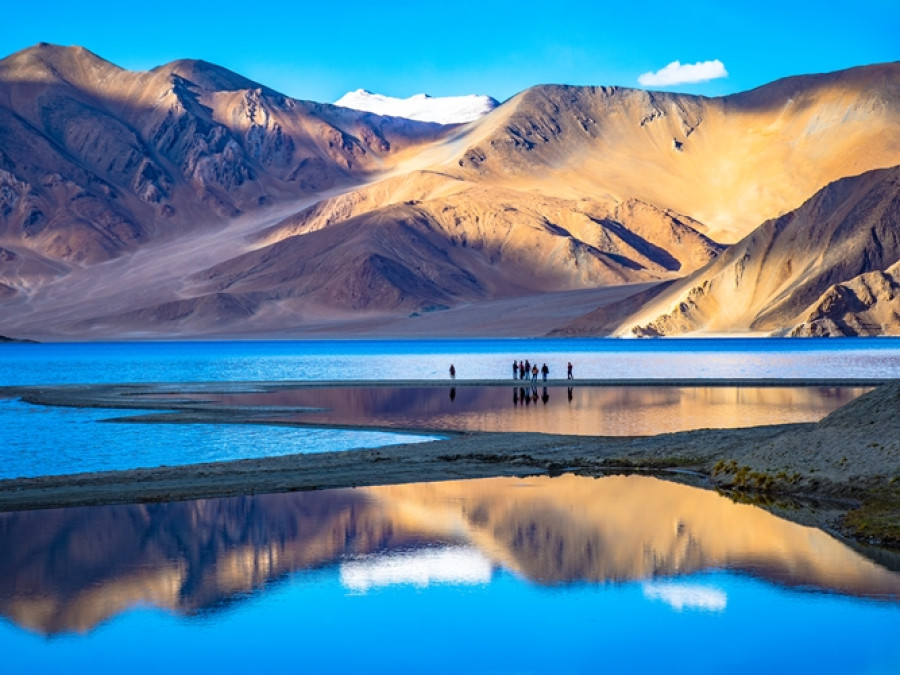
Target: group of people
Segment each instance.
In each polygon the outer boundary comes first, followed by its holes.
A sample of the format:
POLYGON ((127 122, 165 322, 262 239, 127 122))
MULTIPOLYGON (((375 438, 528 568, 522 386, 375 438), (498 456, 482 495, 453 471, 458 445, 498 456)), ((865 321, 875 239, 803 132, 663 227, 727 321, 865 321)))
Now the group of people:
MULTIPOLYGON (((512 364, 513 375, 513 379, 525 380, 530 376, 532 383, 536 383, 539 374, 541 375, 544 382, 546 382, 550 371, 546 363, 543 363, 542 367, 538 369, 537 363, 531 364, 527 358, 525 361, 518 361, 514 360, 512 364)), ((567 362, 567 379, 574 379, 573 374, 573 366, 571 362, 567 362)))
POLYGON ((537 363, 532 365, 529 360, 523 361, 513 361, 513 379, 525 380, 530 376, 532 383, 537 383, 537 378, 539 373, 543 375, 543 380, 546 381, 549 374, 549 368, 545 362, 539 371, 537 363))
MULTIPOLYGON (((530 376, 532 384, 536 384, 539 373, 541 375, 544 382, 546 382, 548 378, 550 370, 545 362, 539 370, 536 361, 533 365, 527 358, 523 361, 513 361, 512 366, 514 380, 525 380, 530 376)), ((573 366, 571 362, 567 362, 567 380, 573 380, 573 366)), ((456 379, 456 368, 452 363, 449 368, 449 374, 451 379, 456 379)))

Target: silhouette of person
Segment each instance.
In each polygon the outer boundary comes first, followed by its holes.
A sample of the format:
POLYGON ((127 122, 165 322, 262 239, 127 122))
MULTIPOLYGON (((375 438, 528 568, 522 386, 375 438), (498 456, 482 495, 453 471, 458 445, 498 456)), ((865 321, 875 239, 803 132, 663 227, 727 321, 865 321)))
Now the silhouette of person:
POLYGON ((573 399, 573 386, 572 388, 571 386, 567 388, 567 397, 569 402, 571 403, 573 399))
POLYGON ((574 379, 573 374, 573 366, 571 362, 568 362, 567 367, 567 379, 571 380, 574 379))
POLYGON ((541 372, 543 379, 543 381, 546 382, 548 377, 549 371, 549 369, 546 363, 542 364, 541 372))
POLYGON ((456 373, 455 365, 451 364, 449 370, 450 377, 451 379, 455 379, 456 373))
POLYGON ((545 406, 547 404, 549 400, 549 396, 548 389, 547 387, 543 387, 541 399, 545 406))
POLYGON ((514 360, 512 364, 513 376, 513 380, 517 379, 517 375, 519 370, 519 367, 516 361, 514 360))
POLYGON ((455 386, 450 388, 449 397, 451 402, 455 401, 456 394, 456 390, 455 386))

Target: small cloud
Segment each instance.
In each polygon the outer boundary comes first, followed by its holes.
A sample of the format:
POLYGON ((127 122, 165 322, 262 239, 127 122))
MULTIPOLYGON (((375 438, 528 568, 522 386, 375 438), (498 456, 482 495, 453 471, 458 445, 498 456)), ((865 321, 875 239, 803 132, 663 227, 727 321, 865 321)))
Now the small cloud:
POLYGON ((407 584, 423 587, 439 583, 464 585, 489 583, 492 573, 492 562, 475 548, 458 546, 448 546, 440 548, 412 551, 402 551, 373 555, 343 562, 340 567, 340 579, 343 586, 358 592, 365 592, 369 589, 394 585, 407 584))
POLYGON ((665 583, 645 583, 643 587, 643 594, 647 599, 656 600, 662 600, 679 612, 686 608, 710 611, 723 611, 727 604, 727 595, 720 589, 689 584, 665 583))
POLYGON ((678 61, 674 61, 658 71, 645 73, 638 77, 638 82, 643 86, 668 86, 687 83, 705 82, 714 79, 727 77, 728 73, 720 60, 716 60, 700 62, 692 64, 682 64, 678 61))

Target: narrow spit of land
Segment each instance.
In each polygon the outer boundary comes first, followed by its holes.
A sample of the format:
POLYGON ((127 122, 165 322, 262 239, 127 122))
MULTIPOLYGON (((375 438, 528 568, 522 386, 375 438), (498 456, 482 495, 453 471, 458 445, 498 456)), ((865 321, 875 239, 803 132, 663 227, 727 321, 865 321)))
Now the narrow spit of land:
MULTIPOLYGON (((814 380, 678 380, 576 381, 577 386, 651 385, 656 386, 879 386, 817 422, 732 429, 707 429, 638 437, 592 437, 532 433, 440 432, 446 440, 372 449, 180 466, 0 481, 0 511, 68 506, 217 497, 245 494, 545 473, 576 472, 598 475, 624 471, 653 471, 677 480, 691 480, 756 503, 793 520, 829 529, 863 542, 896 547, 900 545, 900 383, 869 380, 814 380)), ((273 391, 296 387, 381 386, 509 386, 509 381, 415 382, 220 383, 101 385, 5 388, 0 393, 45 405, 166 410, 166 422, 268 423, 254 409, 216 407, 196 398, 196 394, 273 391)), ((568 381, 553 380, 548 386, 565 386, 568 381)))

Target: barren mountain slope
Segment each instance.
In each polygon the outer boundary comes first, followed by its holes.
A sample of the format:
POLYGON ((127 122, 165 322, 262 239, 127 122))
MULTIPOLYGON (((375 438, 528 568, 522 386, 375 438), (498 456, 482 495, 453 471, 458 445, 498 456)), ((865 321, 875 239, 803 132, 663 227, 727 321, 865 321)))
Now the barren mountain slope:
MULTIPOLYGON (((737 241, 766 217, 781 216, 830 181, 871 168, 900 165, 900 63, 870 66, 825 75, 790 78, 738 95, 716 99, 615 88, 543 86, 524 91, 476 122, 456 127, 424 124, 290 99, 208 62, 180 61, 143 73, 125 71, 81 49, 42 45, 0 60, 0 298, 4 311, 0 332, 16 336, 145 335, 252 333, 252 326, 301 332, 309 320, 365 313, 401 316, 423 309, 550 292, 676 279, 706 264, 723 249, 717 241, 737 241)), ((753 324, 758 331, 792 327, 829 286, 870 270, 858 266, 808 282, 794 304, 753 324)), ((840 259, 823 255, 822 266, 842 266, 840 259)), ((721 329, 734 331, 734 306, 721 329)), ((671 297, 659 288, 641 297, 671 297)), ((605 318, 625 315, 624 304, 605 318)))
MULTIPOLYGON (((695 332, 746 332, 777 333, 803 322, 813 324, 833 307, 838 296, 860 293, 842 312, 862 312, 880 300, 890 303, 895 265, 900 258, 900 166, 842 179, 821 190, 797 210, 767 222, 702 269, 675 284, 629 317, 618 329, 616 334, 669 335, 695 332)), ((900 323, 888 313, 878 332, 900 333, 900 323)), ((824 333, 870 333, 866 330, 843 330, 833 325, 824 333)))
POLYGON ((96 263, 129 252, 162 235, 174 236, 206 226, 218 227, 226 219, 277 202, 294 199, 339 185, 351 185, 390 165, 391 154, 442 135, 446 127, 374 115, 316 103, 293 100, 224 69, 201 61, 178 61, 147 72, 128 72, 82 49, 40 45, 0 60, 0 244, 36 268, 34 276, 22 265, 2 280, 9 292, 25 292, 41 280, 41 274, 59 274, 75 265, 96 263))
POLYGON ((621 201, 634 198, 690 216, 708 226, 708 236, 725 244, 738 240, 763 221, 795 208, 820 188, 841 177, 900 164, 900 62, 817 75, 788 78, 745 93, 716 99, 611 87, 540 86, 522 92, 476 124, 455 144, 461 150, 445 165, 471 180, 482 180, 574 198, 603 195, 621 201))
POLYGON ((900 334, 900 261, 884 271, 878 270, 860 275, 846 282, 830 287, 811 308, 801 323, 790 331, 790 336, 872 336, 892 334, 900 334))
MULTIPOLYGON (((265 236, 274 242, 193 275, 179 291, 182 300, 143 307, 117 317, 124 324, 142 323, 185 330, 234 329, 255 314, 261 322, 267 313, 280 312, 286 325, 300 325, 311 318, 345 318, 357 312, 406 313, 506 297, 657 280, 699 265, 719 252, 718 246, 690 227, 690 221, 633 201, 611 214, 596 203, 579 203, 468 185, 463 191, 434 200, 397 203, 331 223, 321 222, 321 203, 265 236), (646 226, 652 241, 636 233, 646 226), (228 308, 235 309, 229 323, 228 308)), ((88 323, 116 323, 116 316, 93 317, 88 323)))

